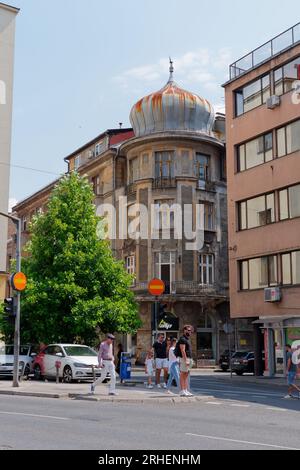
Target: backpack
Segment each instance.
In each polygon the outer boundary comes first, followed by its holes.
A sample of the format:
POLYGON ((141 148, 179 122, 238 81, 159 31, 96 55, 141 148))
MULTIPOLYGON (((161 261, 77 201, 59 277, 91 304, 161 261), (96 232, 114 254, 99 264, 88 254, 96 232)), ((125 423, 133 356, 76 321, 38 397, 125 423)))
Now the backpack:
POLYGON ((176 357, 182 357, 182 354, 180 349, 180 345, 179 340, 176 344, 174 351, 175 358, 176 357))

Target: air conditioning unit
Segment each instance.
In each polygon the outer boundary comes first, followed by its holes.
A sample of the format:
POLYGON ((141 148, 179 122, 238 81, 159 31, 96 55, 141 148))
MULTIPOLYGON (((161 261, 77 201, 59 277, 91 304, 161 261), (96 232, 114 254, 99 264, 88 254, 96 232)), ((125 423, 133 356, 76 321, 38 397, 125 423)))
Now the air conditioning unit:
POLYGON ((270 288, 265 288, 264 293, 264 301, 267 302, 280 302, 281 300, 281 291, 280 287, 272 287, 270 288))
POLYGON ((267 99, 266 104, 268 109, 274 109, 279 106, 280 106, 281 101, 279 96, 275 95, 272 95, 267 99))
POLYGON ((91 159, 93 158, 95 154, 93 150, 89 150, 88 154, 88 158, 91 159))

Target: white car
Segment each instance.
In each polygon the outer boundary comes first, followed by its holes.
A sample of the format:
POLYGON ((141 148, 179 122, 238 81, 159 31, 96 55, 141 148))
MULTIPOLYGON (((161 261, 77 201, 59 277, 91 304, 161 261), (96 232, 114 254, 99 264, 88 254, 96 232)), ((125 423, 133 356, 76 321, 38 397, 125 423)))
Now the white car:
POLYGON ((91 348, 85 345, 69 344, 50 344, 39 353, 34 360, 33 369, 34 375, 37 380, 44 378, 55 378, 57 373, 57 366, 59 366, 59 378, 68 384, 74 380, 93 380, 94 375, 92 366, 94 366, 94 370, 96 377, 99 377, 101 373, 101 369, 98 368, 98 354, 91 348))
MULTIPOLYGON (((6 345, 4 346, 0 346, 0 377, 13 377, 14 357, 14 345, 6 345)), ((34 357, 35 359, 36 354, 34 353, 33 346, 28 345, 20 346, 19 357, 19 366, 20 376, 23 372, 23 375, 28 376, 32 372, 34 357)))

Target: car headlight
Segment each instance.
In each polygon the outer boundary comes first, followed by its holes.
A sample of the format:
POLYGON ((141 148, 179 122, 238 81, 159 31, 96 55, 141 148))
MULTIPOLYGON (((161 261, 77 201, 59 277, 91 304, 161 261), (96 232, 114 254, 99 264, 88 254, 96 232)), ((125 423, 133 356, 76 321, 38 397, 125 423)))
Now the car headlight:
POLYGON ((78 368, 88 368, 92 366, 86 365, 88 364, 78 363, 74 363, 74 366, 78 368))

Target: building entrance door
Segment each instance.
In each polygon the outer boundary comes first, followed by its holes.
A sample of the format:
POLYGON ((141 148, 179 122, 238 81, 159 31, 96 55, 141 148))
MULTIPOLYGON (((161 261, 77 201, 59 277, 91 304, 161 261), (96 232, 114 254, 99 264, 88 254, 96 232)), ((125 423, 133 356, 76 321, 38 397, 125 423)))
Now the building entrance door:
POLYGON ((216 329, 213 321, 211 317, 208 313, 202 313, 199 320, 198 324, 197 333, 197 358, 200 360, 215 360, 216 356, 216 329))

